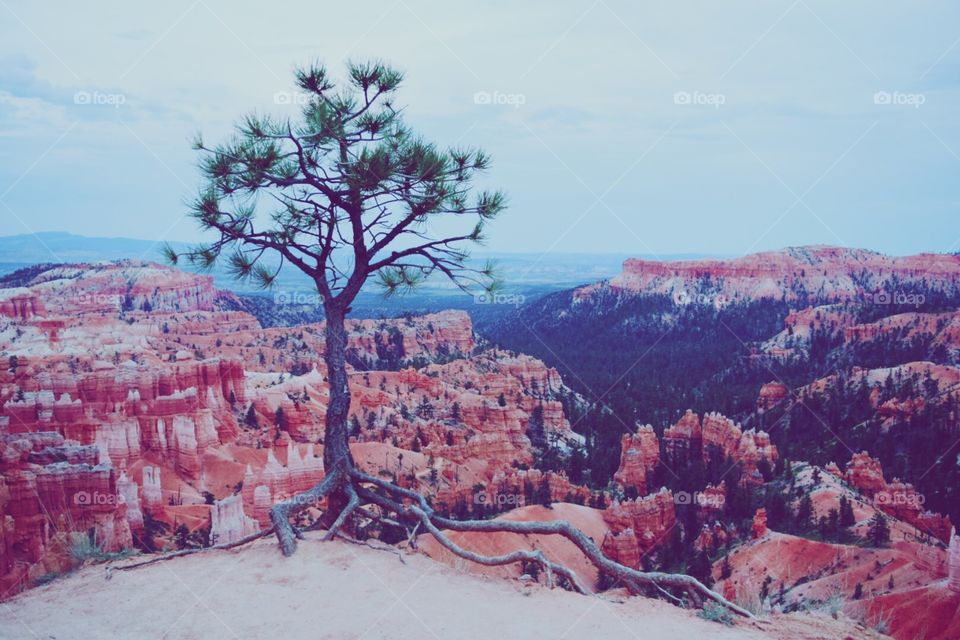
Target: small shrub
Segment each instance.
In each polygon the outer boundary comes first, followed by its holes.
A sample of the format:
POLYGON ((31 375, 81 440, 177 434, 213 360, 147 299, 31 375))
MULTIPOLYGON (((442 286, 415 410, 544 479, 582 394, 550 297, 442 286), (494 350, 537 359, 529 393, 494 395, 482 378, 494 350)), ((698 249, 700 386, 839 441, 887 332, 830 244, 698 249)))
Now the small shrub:
POLYGON ((56 572, 50 572, 52 573, 47 573, 40 576, 35 580, 35 586, 41 586, 49 583, 60 577, 61 574, 56 572))
POLYGON ((731 612, 727 608, 720 604, 712 602, 706 602, 701 610, 696 614, 700 618, 729 626, 733 626, 734 622, 731 612))
POLYGON ((836 593, 829 597, 825 603, 825 608, 830 614, 832 618, 837 619, 844 606, 845 602, 843 597, 840 593, 836 593))
POLYGON ((70 555, 77 564, 83 564, 86 560, 91 560, 98 563, 127 558, 134 553, 132 549, 125 549, 115 552, 107 552, 89 536, 84 533, 75 533, 71 533, 70 555))

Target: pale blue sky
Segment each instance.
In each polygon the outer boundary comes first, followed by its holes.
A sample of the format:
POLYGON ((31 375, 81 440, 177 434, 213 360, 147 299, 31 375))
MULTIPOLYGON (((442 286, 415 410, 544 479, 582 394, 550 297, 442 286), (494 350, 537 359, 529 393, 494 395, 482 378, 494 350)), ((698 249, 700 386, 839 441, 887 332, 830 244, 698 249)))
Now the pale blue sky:
POLYGON ((384 57, 408 73, 401 97, 411 123, 438 143, 480 144, 495 158, 490 180, 508 191, 512 207, 490 228, 490 251, 522 251, 735 254, 790 245, 820 243, 862 246, 896 254, 960 249, 960 132, 956 116, 960 102, 960 4, 949 1, 842 2, 813 0, 638 2, 616 0, 444 3, 408 0, 363 3, 174 1, 159 3, 0 1, 0 235, 59 230, 89 235, 195 240, 195 233, 182 205, 197 183, 188 139, 196 130, 215 141, 247 110, 282 112, 295 107, 276 104, 276 93, 290 91, 292 66, 317 57, 338 71, 346 58, 384 57), (492 104, 477 103, 476 92, 489 92, 492 104))

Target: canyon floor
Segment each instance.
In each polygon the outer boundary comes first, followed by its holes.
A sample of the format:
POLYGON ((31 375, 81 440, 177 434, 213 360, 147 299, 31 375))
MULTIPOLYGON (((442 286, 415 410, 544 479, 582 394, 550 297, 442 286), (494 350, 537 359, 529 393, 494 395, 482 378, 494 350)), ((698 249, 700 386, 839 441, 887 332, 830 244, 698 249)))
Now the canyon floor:
POLYGON ((396 550, 373 549, 344 542, 319 543, 319 534, 308 534, 294 558, 284 559, 270 538, 237 550, 208 552, 124 572, 116 572, 106 581, 104 565, 92 565, 44 586, 22 594, 0 606, 0 638, 15 640, 90 638, 299 638, 344 639, 502 638, 681 639, 693 638, 784 639, 883 638, 845 619, 835 620, 826 615, 780 616, 751 623, 738 621, 732 628, 706 620, 661 601, 632 597, 587 597, 512 580, 479 577, 434 561, 421 554, 398 555, 396 550))

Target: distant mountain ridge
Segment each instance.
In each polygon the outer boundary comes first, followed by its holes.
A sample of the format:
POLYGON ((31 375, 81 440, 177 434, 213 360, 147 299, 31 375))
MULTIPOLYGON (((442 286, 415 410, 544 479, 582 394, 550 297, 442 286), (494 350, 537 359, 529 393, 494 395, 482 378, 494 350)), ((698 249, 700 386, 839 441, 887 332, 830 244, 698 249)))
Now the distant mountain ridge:
POLYGON ((864 249, 817 245, 757 253, 731 259, 691 260, 663 262, 639 258, 626 259, 621 273, 606 281, 579 289, 574 299, 585 299, 604 289, 617 293, 671 295, 677 304, 697 303, 724 306, 739 300, 778 299, 789 301, 841 301, 860 297, 879 296, 877 303, 886 304, 899 296, 909 296, 913 290, 929 281, 937 282, 946 295, 960 294, 960 255, 926 253, 909 256, 895 257, 864 249))
MULTIPOLYGON (((8 236, 0 236, 0 262, 32 264, 39 263, 60 263, 95 262, 105 260, 140 259, 158 261, 162 259, 161 247, 163 242, 149 240, 115 237, 89 237, 63 232, 39 232, 34 234, 27 234, 8 236)), ((187 247, 185 243, 171 242, 173 246, 178 249, 187 247)))
MULTIPOLYGON (((161 250, 163 242, 143 239, 127 238, 90 237, 64 232, 41 232, 34 234, 0 236, 0 275, 31 264, 50 263, 85 263, 122 260, 143 260, 163 263, 164 259, 161 250)), ((516 289, 558 290, 592 283, 616 275, 628 254, 511 253, 499 252, 476 253, 472 259, 479 265, 491 258, 496 261, 512 293, 527 293, 516 289)), ((286 270, 280 277, 276 287, 283 290, 312 290, 312 284, 307 277, 294 270, 286 270)), ((253 291, 251 287, 231 279, 227 273, 215 268, 212 274, 218 287, 240 292, 253 291)), ((449 283, 438 279, 422 290, 423 295, 449 295, 460 294, 449 283)), ((703 254, 674 254, 656 257, 669 260, 704 259, 703 254)), ((190 245, 182 242, 169 242, 177 250, 185 249, 190 245)))

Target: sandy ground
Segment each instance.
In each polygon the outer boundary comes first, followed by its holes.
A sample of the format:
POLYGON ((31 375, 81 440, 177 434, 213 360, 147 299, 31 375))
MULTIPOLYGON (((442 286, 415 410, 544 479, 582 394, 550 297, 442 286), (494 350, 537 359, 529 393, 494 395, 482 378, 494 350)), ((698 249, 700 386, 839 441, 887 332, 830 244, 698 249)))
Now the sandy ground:
POLYGON ((363 639, 561 639, 621 640, 807 638, 863 638, 876 637, 829 619, 793 616, 729 627, 706 621, 663 602, 636 597, 603 599, 525 585, 517 581, 473 575, 418 555, 408 555, 402 563, 396 553, 338 542, 321 543, 311 534, 292 559, 281 558, 272 539, 263 540, 238 550, 212 552, 165 562, 128 572, 116 572, 106 581, 104 565, 91 566, 0 604, 0 638, 38 640, 109 638, 207 639, 212 638, 363 639))

